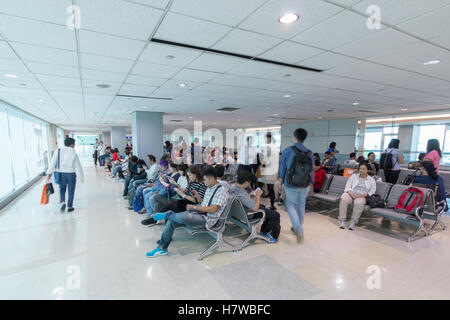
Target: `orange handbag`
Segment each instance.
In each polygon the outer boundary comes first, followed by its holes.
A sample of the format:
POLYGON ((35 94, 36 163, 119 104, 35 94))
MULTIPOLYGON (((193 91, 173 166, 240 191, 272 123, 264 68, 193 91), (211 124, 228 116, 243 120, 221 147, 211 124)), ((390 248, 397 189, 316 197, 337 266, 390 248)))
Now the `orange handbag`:
POLYGON ((47 185, 44 185, 44 186, 41 198, 41 203, 39 204, 43 205, 47 205, 49 202, 49 197, 47 193, 47 185))

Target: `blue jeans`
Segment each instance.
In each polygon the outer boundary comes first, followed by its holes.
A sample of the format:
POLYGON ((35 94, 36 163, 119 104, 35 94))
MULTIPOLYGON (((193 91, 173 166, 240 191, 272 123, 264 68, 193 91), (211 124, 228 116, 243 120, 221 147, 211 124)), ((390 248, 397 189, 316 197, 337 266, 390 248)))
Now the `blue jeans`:
POLYGON ((113 171, 113 177, 116 177, 117 174, 119 169, 122 167, 120 166, 118 166, 114 168, 113 171))
POLYGON ((285 186, 285 206, 287 210, 291 220, 295 233, 299 235, 303 234, 303 224, 305 212, 306 201, 309 191, 309 187, 305 188, 293 188, 285 186))
POLYGON ((67 188, 68 190, 68 201, 67 205, 69 208, 73 208, 73 203, 74 195, 76 184, 76 173, 60 173, 60 181, 59 185, 60 191, 60 203, 65 202, 65 195, 67 188))
POLYGON ((159 248, 163 250, 167 250, 168 246, 172 240, 173 234, 176 228, 186 226, 192 228, 200 228, 205 226, 206 219, 198 213, 185 211, 176 213, 170 210, 166 218, 166 224, 159 244, 159 248))
POLYGON ((147 183, 147 179, 142 179, 138 180, 134 180, 132 183, 132 188, 136 188, 140 185, 147 183))

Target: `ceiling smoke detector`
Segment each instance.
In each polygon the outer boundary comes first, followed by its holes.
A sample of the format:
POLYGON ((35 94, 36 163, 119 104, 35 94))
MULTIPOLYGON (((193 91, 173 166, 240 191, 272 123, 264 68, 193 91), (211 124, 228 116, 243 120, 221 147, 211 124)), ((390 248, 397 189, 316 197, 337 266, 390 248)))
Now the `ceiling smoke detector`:
POLYGON ((103 89, 109 88, 110 86, 111 85, 103 84, 97 84, 96 87, 103 89))

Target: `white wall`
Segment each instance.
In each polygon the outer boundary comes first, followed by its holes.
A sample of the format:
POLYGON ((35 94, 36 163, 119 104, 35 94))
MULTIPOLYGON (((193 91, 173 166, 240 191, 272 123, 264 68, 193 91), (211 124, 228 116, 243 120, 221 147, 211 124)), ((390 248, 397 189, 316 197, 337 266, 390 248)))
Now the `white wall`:
POLYGON ((298 128, 302 128, 308 131, 308 137, 305 142, 305 145, 313 151, 322 154, 328 149, 330 142, 335 141, 337 144, 337 149, 339 152, 339 157, 345 157, 352 152, 355 152, 357 125, 358 119, 345 119, 341 120, 328 120, 312 122, 295 122, 281 125, 281 150, 293 144, 292 143, 293 132, 298 128))

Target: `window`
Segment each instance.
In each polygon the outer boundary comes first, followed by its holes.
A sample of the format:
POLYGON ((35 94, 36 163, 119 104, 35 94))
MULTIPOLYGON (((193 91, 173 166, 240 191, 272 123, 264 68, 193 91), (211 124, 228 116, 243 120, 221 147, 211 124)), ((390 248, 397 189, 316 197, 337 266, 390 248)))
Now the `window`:
POLYGON ((426 152, 427 144, 428 140, 431 139, 438 139, 440 143, 440 147, 444 145, 444 139, 446 127, 446 125, 423 125, 419 126, 419 137, 416 151, 421 152, 426 152))
POLYGON ((14 187, 17 188, 25 184, 28 179, 28 175, 25 149, 24 145, 25 141, 24 136, 24 129, 23 124, 22 113, 11 108, 8 108, 8 117, 10 133, 11 141, 11 151, 14 174, 14 187))
POLYGON ((14 186, 12 171, 12 166, 10 154, 9 132, 8 127, 8 120, 6 112, 6 107, 0 103, 0 149, 3 155, 0 158, 0 167, 2 172, 0 182, 0 199, 13 191, 13 184, 14 186))

